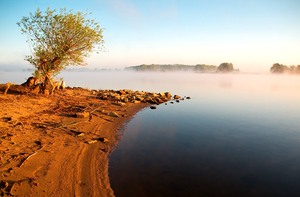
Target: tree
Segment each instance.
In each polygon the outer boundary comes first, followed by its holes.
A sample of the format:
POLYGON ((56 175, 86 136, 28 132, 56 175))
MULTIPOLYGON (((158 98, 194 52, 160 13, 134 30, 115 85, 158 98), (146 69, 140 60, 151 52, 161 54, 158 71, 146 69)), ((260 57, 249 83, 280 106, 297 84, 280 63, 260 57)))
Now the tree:
POLYGON ((103 30, 98 23, 93 20, 86 19, 86 16, 91 13, 80 13, 82 12, 73 13, 72 10, 68 11, 64 8, 59 11, 48 9, 43 14, 39 8, 34 14, 30 13, 29 17, 23 17, 20 22, 17 23, 21 29, 22 34, 27 34, 28 38, 27 43, 28 41, 31 46, 32 55, 26 56, 25 60, 34 65, 36 69, 35 71, 35 75, 42 83, 43 91, 52 87, 52 78, 69 65, 84 65, 84 58, 89 56, 89 55, 96 46, 101 51, 104 42, 102 34, 103 30))
POLYGON ((218 71, 223 72, 230 72, 234 71, 234 68, 232 63, 223 63, 219 65, 218 70, 218 71))
POLYGON ((195 71, 200 72, 205 72, 203 73, 210 72, 216 72, 216 71, 218 67, 213 65, 199 64, 198 63, 195 67, 195 71))
POLYGON ((297 65, 296 69, 295 67, 295 73, 296 73, 300 74, 300 65, 297 65))
POLYGON ((290 70, 292 69, 287 66, 282 64, 276 63, 274 63, 271 68, 270 71, 273 73, 284 73, 292 71, 290 70))

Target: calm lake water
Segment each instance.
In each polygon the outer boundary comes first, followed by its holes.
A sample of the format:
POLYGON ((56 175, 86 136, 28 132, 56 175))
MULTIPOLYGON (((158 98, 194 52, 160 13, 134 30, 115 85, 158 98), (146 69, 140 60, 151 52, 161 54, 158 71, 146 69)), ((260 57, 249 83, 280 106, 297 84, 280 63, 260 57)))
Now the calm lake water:
MULTIPOLYGON (((300 76, 272 75, 219 74, 181 73, 140 73, 118 72, 93 72, 71 73, 66 72, 61 75, 70 86, 81 86, 97 89, 128 89, 161 92, 167 91, 184 96, 191 96, 190 100, 159 105, 156 110, 146 109, 138 113, 121 131, 121 140, 115 150, 110 157, 110 167, 109 172, 111 184, 116 196, 120 197, 137 196, 255 196, 300 196, 300 76)), ((21 83, 28 76, 24 73, 12 74, 16 79, 15 83, 21 83)), ((7 73, 0 72, 0 84, 9 81, 14 82, 12 78, 7 78, 7 73)))

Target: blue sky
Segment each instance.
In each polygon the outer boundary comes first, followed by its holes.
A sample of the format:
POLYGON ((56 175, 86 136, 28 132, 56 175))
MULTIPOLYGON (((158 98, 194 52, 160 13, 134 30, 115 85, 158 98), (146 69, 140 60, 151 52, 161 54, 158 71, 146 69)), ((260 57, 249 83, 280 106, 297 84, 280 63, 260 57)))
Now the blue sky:
POLYGON ((289 65, 300 65, 300 0, 192 0, 100 0, 92 0, 88 1, 72 0, 0 0, 0 23, 1 27, 0 36, 0 67, 11 66, 31 67, 23 58, 30 53, 29 47, 26 41, 26 36, 22 34, 16 24, 23 16, 27 16, 38 8, 44 10, 48 7, 57 9, 66 7, 75 11, 92 12, 90 17, 96 19, 104 29, 104 36, 106 51, 99 54, 93 54, 87 59, 88 67, 110 68, 121 68, 127 66, 156 63, 165 64, 177 63, 182 64, 209 64, 218 65, 223 62, 231 62, 243 71, 250 72, 268 72, 272 64, 277 62, 289 65))

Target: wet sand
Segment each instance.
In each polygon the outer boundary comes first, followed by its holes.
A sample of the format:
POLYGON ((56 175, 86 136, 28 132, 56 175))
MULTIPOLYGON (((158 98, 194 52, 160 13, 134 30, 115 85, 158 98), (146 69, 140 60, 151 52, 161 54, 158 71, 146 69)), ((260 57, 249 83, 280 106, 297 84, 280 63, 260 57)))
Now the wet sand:
POLYGON ((94 91, 78 88, 71 88, 57 91, 54 95, 45 96, 41 95, 11 93, 3 94, 5 88, 0 89, 0 196, 115 196, 110 186, 108 172, 108 156, 119 140, 119 130, 125 122, 140 110, 147 107, 150 103, 127 103, 121 106, 115 104, 109 100, 100 100, 94 91), (112 115, 117 113, 119 117, 112 115))

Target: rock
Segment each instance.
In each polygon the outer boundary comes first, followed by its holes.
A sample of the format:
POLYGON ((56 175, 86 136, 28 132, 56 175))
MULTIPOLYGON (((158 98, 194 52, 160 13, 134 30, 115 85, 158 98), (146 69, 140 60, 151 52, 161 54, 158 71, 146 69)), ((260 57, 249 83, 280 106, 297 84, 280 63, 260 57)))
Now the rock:
POLYGON ((117 94, 118 95, 114 95, 114 98, 118 101, 120 101, 121 100, 121 96, 117 94))
POLYGON ((161 104, 164 103, 164 100, 157 98, 156 101, 157 104, 161 104))
POLYGON ((148 103, 153 104, 157 104, 155 105, 161 104, 154 98, 149 101, 148 102, 148 103))
POLYGON ((187 98, 186 96, 186 99, 190 99, 192 98, 188 96, 187 98))
POLYGON ((124 95, 126 94, 126 91, 124 90, 119 90, 119 94, 124 95))
POLYGON ((180 102, 177 98, 176 102, 179 103, 180 102))
POLYGON ((84 136, 84 133, 81 133, 77 135, 77 137, 81 137, 84 136))
POLYGON ((138 96, 137 95, 136 100, 141 101, 143 101, 145 99, 140 96, 138 96))
POLYGON ((108 112, 106 110, 103 110, 99 111, 103 114, 109 115, 108 114, 108 112))
POLYGON ((4 117, 2 118, 4 122, 8 122, 12 120, 12 117, 4 117))
POLYGON ((3 188, 4 189, 8 187, 9 185, 9 183, 5 181, 0 181, 0 188, 2 189, 3 188))
POLYGON ((156 109, 158 107, 154 106, 150 106, 150 109, 156 109))
POLYGON ((128 98, 124 97, 122 98, 121 96, 121 101, 125 103, 128 103, 129 102, 128 98))
MULTIPOLYGON (((155 93, 139 91, 125 90, 120 90, 116 91, 110 90, 107 90, 103 91, 99 91, 98 94, 98 98, 104 100, 110 100, 115 104, 119 102, 127 103, 129 102, 138 104, 139 103, 149 103, 154 105, 164 103, 172 99, 172 95, 168 92, 155 93)), ((173 100, 179 99, 181 98, 180 96, 176 95, 173 100)), ((124 104, 120 104, 121 107, 124 104)))
POLYGON ((115 117, 119 117, 119 115, 115 112, 110 112, 109 111, 108 116, 115 117))
POLYGON ((169 92, 165 92, 165 96, 169 99, 173 98, 172 97, 172 96, 169 92))
POLYGON ((108 96, 106 95, 98 95, 98 98, 102 100, 107 100, 108 98, 108 96))
POLYGON ((122 102, 118 102, 117 105, 122 107, 126 106, 126 103, 122 102))
POLYGON ((149 103, 153 100, 152 99, 150 96, 147 96, 144 100, 149 103))
POLYGON ((76 112, 76 117, 79 118, 86 118, 90 116, 90 113, 88 112, 78 112, 77 114, 76 112))
POLYGON ((142 91, 137 93, 141 96, 144 96, 146 93, 142 91))
POLYGON ((99 138, 98 140, 104 143, 108 143, 110 141, 108 139, 104 137, 105 138, 99 138))
POLYGON ((159 97, 159 95, 155 93, 153 93, 152 96, 155 97, 159 97))
POLYGON ((182 98, 178 95, 174 95, 174 99, 179 99, 182 98))
POLYGON ((165 93, 159 93, 160 98, 161 97, 165 97, 166 96, 165 93))
POLYGON ((92 140, 87 142, 89 144, 93 144, 99 142, 96 140, 92 140))

